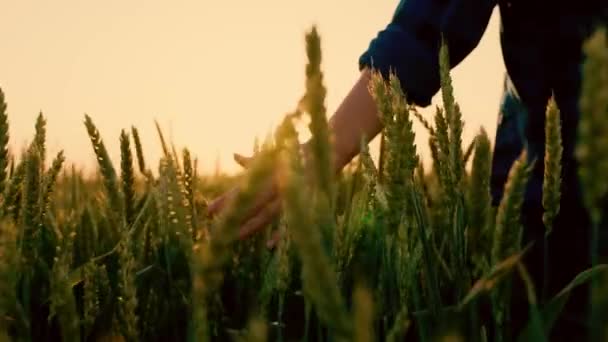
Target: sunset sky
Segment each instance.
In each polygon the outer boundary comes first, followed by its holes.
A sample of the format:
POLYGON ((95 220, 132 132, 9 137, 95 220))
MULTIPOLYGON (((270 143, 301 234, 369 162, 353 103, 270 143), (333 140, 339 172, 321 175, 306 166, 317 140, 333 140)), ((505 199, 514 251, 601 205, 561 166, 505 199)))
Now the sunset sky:
MULTIPOLYGON (((285 0, 114 1, 93 2, 81 1, 3 1, 0 17, 0 85, 7 99, 12 147, 17 148, 33 136, 35 118, 41 110, 48 120, 48 146, 51 153, 64 149, 69 161, 90 167, 95 159, 83 124, 84 114, 89 114, 97 125, 114 160, 119 160, 118 139, 121 129, 134 125, 139 128, 148 162, 155 165, 160 155, 160 147, 154 126, 155 118, 178 148, 187 147, 199 158, 199 169, 211 171, 219 153, 222 168, 231 172, 239 169, 230 156, 235 152, 249 153, 256 136, 264 137, 285 113, 293 109, 304 88, 304 34, 313 24, 317 25, 322 38, 323 66, 328 93, 327 106, 331 114, 358 77, 357 60, 374 36, 387 25, 398 3, 397 0, 285 0)), ((499 19, 496 11, 480 45, 453 73, 456 95, 464 114, 466 143, 483 126, 494 136, 504 66, 499 45, 499 19)), ((427 157, 426 134, 417 125, 421 155, 427 157)), ((430 118, 433 108, 422 110, 430 118)))

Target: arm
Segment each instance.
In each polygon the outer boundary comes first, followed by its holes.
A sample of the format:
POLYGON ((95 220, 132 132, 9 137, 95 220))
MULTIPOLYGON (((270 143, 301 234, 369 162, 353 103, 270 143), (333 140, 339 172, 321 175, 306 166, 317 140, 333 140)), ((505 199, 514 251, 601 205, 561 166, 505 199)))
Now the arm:
MULTIPOLYGON (((478 43, 486 27, 496 0, 402 0, 390 24, 372 41, 368 50, 361 57, 359 61, 361 76, 329 121, 330 131, 333 136, 334 170, 338 173, 359 151, 361 138, 365 135, 370 140, 376 136, 382 128, 375 104, 368 88, 371 67, 379 71, 387 78, 390 70, 394 70, 410 101, 422 106, 430 104, 431 97, 439 90, 439 81, 438 58, 440 38, 442 32, 448 44, 452 66, 458 64, 478 43)), ((245 216, 240 233, 241 238, 247 237, 265 226, 280 212, 281 202, 277 195, 276 186, 271 182, 258 196, 251 212, 245 216)), ((236 188, 211 202, 208 213, 213 214, 221 210, 229 200, 239 192, 236 188)))
MULTIPOLYGON (((371 72, 364 68, 358 80, 329 121, 330 133, 333 137, 333 152, 334 172, 338 173, 353 157, 359 153, 361 138, 364 136, 371 140, 381 131, 381 124, 374 101, 368 89, 368 85, 371 78, 371 72)), ((272 178, 267 185, 258 194, 250 212, 245 215, 239 234, 240 238, 245 238, 269 224, 280 211, 281 207, 281 200, 278 195, 277 187, 272 178)), ((234 188, 211 202, 208 207, 208 215, 214 215, 221 211, 238 193, 239 188, 234 188)), ((236 161, 246 168, 252 159, 240 156, 235 156, 236 161)), ((303 144, 304 153, 309 154, 308 143, 303 144)), ((278 236, 275 236, 269 243, 269 247, 277 242, 278 236)))
POLYGON ((369 142, 381 131, 382 127, 377 111, 375 103, 369 91, 368 86, 371 76, 371 71, 365 67, 361 73, 360 77, 349 93, 345 98, 329 121, 330 130, 333 136, 334 161, 335 171, 338 172, 353 158, 359 153, 361 140, 364 136, 369 142))
POLYGON ((477 46, 488 24, 492 11, 496 4, 496 0, 401 0, 399 5, 390 23, 371 41, 368 49, 359 59, 360 69, 372 67, 381 72, 384 77, 388 77, 390 70, 394 71, 410 101, 420 106, 428 106, 431 102, 431 98, 440 88, 439 71, 439 50, 442 37, 447 42, 452 68, 457 65, 477 46))
POLYGON ((476 47, 484 32, 495 4, 495 0, 402 0, 388 26, 371 42, 368 50, 360 57, 359 64, 362 74, 329 122, 334 139, 334 151, 335 171, 339 172, 351 159, 359 153, 360 142, 363 135, 370 141, 381 131, 382 127, 374 101, 368 89, 371 73, 370 68, 374 68, 387 78, 391 70, 395 72, 410 101, 423 106, 430 104, 431 98, 440 88, 438 59, 441 35, 443 34, 448 44, 452 66, 456 66, 476 47))

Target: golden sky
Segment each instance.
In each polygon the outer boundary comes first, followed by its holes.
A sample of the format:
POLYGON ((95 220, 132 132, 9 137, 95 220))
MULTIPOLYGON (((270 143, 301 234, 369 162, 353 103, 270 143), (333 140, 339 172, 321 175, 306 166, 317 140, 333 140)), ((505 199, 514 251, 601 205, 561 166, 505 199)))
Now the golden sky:
MULTIPOLYGON (((285 113, 293 109, 304 89, 304 34, 313 24, 317 25, 322 38, 323 66, 328 93, 327 106, 331 114, 358 77, 357 60, 372 38, 389 22, 398 0, 273 0, 125 1, 111 0, 100 2, 69 0, 59 1, 2 1, 0 28, 3 38, 0 44, 0 84, 7 97, 12 147, 17 148, 33 136, 35 118, 40 110, 47 118, 48 147, 51 153, 64 149, 68 160, 83 165, 93 165, 94 157, 83 123, 85 112, 91 116, 99 129, 112 157, 118 162, 120 130, 134 125, 139 128, 148 163, 155 165, 160 155, 160 147, 154 125, 155 118, 180 150, 185 145, 199 158, 199 170, 212 171, 218 153, 223 170, 239 170, 231 158, 233 152, 249 153, 255 136, 264 137, 285 113)), ((465 141, 467 144, 482 125, 494 136, 504 66, 499 45, 499 20, 496 10, 484 37, 478 48, 453 72, 456 97, 462 107, 465 123, 465 141)), ((426 135, 417 125, 419 152, 427 157, 426 135)), ((433 108, 422 110, 430 118, 433 108)))

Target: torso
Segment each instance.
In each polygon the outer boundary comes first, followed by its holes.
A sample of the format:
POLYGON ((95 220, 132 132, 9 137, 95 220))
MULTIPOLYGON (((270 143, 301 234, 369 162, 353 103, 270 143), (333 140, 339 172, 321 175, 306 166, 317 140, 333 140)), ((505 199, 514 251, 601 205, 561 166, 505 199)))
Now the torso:
POLYGON ((581 81, 581 68, 583 60, 582 44, 591 31, 600 13, 605 19, 608 12, 608 0, 580 0, 576 2, 561 0, 498 0, 501 16, 501 43, 505 65, 510 78, 528 112, 528 124, 526 136, 530 158, 538 161, 532 178, 539 178, 538 187, 542 186, 542 161, 544 157, 545 113, 547 102, 553 93, 562 115, 562 130, 564 150, 563 163, 567 178, 575 176, 574 150, 576 139, 576 130, 579 114, 578 105, 581 81))

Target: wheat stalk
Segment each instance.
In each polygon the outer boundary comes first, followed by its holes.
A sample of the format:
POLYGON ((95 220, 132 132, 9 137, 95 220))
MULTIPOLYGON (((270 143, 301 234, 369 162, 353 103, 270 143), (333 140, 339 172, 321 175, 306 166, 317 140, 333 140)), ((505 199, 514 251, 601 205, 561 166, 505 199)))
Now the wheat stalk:
MULTIPOLYGON (((3 194, 6 186, 7 174, 7 167, 9 163, 8 153, 9 131, 8 116, 6 111, 7 107, 2 89, 0 89, 0 194, 3 194)), ((3 200, 7 200, 4 197, 3 200)))

